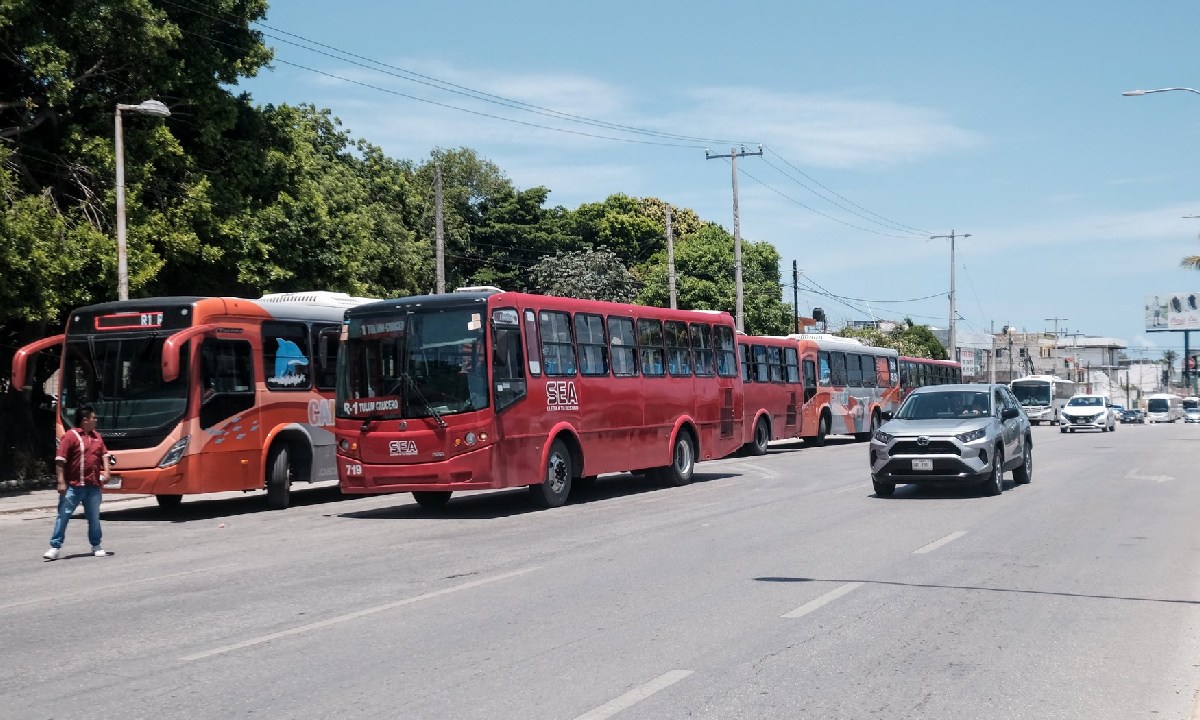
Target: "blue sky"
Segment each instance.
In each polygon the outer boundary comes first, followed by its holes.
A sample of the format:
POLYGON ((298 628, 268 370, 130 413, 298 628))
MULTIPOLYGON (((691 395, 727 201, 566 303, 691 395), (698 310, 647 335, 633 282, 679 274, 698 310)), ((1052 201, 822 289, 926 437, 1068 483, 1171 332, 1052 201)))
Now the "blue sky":
POLYGON ((727 160, 705 160, 705 149, 728 154, 736 142, 766 155, 738 160, 742 239, 771 242, 782 254, 786 283, 795 259, 803 273, 800 310, 823 307, 832 320, 905 317, 940 327, 947 324, 950 259, 948 240, 928 240, 930 234, 971 233, 956 242, 958 331, 987 331, 1008 324, 1031 331, 1058 329, 1123 339, 1132 347, 1183 348, 1181 333, 1143 333, 1143 295, 1200 289, 1200 273, 1179 269, 1179 258, 1200 252, 1200 216, 1200 95, 1182 91, 1123 98, 1123 90, 1200 86, 1196 36, 1200 3, 1180 0, 1153 3, 953 2, 631 2, 579 3, 538 1, 405 3, 293 0, 273 5, 261 29, 277 53, 273 67, 241 85, 259 103, 308 102, 331 109, 351 132, 400 159, 425 160, 433 148, 470 147, 498 165, 520 187, 550 187, 550 204, 573 208, 617 193, 658 197, 733 230, 731 174, 727 160), (518 110, 435 87, 441 82, 593 121, 701 140, 682 140, 619 131, 518 110), (416 83, 403 70, 429 78, 416 83))

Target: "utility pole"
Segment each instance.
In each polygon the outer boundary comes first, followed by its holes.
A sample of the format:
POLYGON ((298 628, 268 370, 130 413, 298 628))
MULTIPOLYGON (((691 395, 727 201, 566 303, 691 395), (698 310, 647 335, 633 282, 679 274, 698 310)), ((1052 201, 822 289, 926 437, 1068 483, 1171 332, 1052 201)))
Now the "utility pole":
POLYGON ((436 249, 435 253, 436 273, 436 294, 445 294, 445 272, 444 249, 442 180, 441 164, 437 163, 435 171, 435 241, 436 249))
POLYGON ((668 274, 670 309, 677 309, 676 281, 673 242, 672 215, 670 206, 666 206, 665 211, 665 228, 668 253, 668 274))
POLYGON ((1058 323, 1067 321, 1069 318, 1052 317, 1043 319, 1047 322, 1054 321, 1054 350, 1052 363, 1054 366, 1050 375, 1055 375, 1057 374, 1058 350, 1058 339, 1059 335, 1058 328, 1058 323))
POLYGON ((740 157, 764 155, 761 146, 757 152, 747 152, 743 146, 740 151, 733 147, 729 154, 712 154, 706 149, 706 160, 721 158, 730 158, 732 167, 733 213, 734 247, 735 291, 736 296, 735 317, 737 332, 744 332, 743 293, 740 228, 738 204, 738 189, 736 159, 740 157))
POLYGON ((798 310, 798 272, 797 261, 793 259, 793 295, 794 323, 795 331, 798 335, 801 331, 800 326, 800 318, 798 310))
POLYGON ((950 287, 949 302, 950 307, 949 316, 949 330, 950 360, 958 361, 956 330, 956 313, 955 278, 955 237, 969 238, 972 234, 966 233, 958 236, 952 228, 950 235, 932 235, 929 239, 939 239, 946 238, 950 239, 951 259, 950 287))

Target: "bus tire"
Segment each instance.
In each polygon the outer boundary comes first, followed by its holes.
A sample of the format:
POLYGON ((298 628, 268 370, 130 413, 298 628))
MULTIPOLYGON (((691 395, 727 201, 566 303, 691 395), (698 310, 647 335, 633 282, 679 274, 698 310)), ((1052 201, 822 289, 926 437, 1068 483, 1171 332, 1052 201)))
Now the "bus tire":
POLYGON ((182 495, 160 494, 155 496, 159 508, 165 511, 171 511, 178 510, 182 501, 182 495))
POLYGON ((880 417, 878 411, 873 411, 871 415, 870 423, 868 431, 854 434, 857 441, 869 441, 873 436, 880 424, 880 417))
POLYGON ((769 440, 771 435, 769 426, 765 417, 760 417, 756 424, 754 431, 753 440, 746 446, 748 454, 754 456, 761 456, 767 454, 769 440))
POLYGON ((277 445, 272 449, 268 465, 268 473, 266 479, 267 503, 269 508, 275 510, 287 509, 290 502, 290 487, 292 475, 292 468, 289 458, 287 445, 277 445))
POLYGON ((818 427, 816 435, 808 439, 809 443, 816 447, 822 447, 826 444, 826 440, 829 433, 831 423, 829 414, 823 411, 818 420, 818 427))
POLYGON ((683 486, 691 483, 693 478, 696 459, 696 444, 688 430, 680 430, 677 435, 672 448, 672 464, 659 470, 659 478, 671 486, 683 486))
POLYGON ((566 502, 572 486, 573 465, 571 455, 565 443, 557 438, 552 443, 548 457, 544 480, 540 483, 528 487, 537 506, 549 509, 562 506, 566 502))
POLYGON ((444 509, 451 497, 453 491, 415 491, 411 493, 418 505, 427 510, 435 511, 444 509))

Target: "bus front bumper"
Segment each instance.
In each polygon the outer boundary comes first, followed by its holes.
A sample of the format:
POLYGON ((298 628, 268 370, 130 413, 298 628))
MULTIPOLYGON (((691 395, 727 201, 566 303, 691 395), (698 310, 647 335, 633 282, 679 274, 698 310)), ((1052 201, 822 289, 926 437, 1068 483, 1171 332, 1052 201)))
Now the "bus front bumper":
POLYGON ((465 453, 443 461, 414 464, 370 464, 342 454, 337 455, 339 482, 343 494, 375 494, 403 492, 484 490, 505 487, 494 464, 494 446, 490 445, 471 452, 465 453))

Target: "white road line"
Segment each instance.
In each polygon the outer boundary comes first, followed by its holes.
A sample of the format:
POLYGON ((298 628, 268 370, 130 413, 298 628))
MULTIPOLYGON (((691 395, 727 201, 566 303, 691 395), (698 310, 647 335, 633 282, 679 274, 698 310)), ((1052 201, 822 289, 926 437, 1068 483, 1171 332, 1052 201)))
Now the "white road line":
POLYGON ((863 582, 849 582, 783 615, 784 618, 797 618, 808 614, 818 609, 828 603, 838 598, 863 585, 863 582))
POLYGON ((681 669, 668 672, 582 715, 578 716, 573 720, 602 720, 609 718, 660 691, 691 675, 694 671, 681 669))
POLYGON ((966 531, 956 531, 940 539, 926 545, 914 551, 913 554, 925 554, 937 549, 940 547, 966 535, 966 531))
MULTIPOLYGON (((120 590, 131 586, 195 574, 227 569, 236 566, 233 564, 228 564, 161 575, 98 587, 88 590, 87 602, 93 602, 93 595, 111 590, 120 590)), ((77 600, 85 600, 83 596, 70 595, 58 595, 51 598, 33 598, 0 605, 0 611, 31 604, 56 605, 61 605, 65 599, 77 600)))
POLYGON ((296 635, 330 626, 369 615, 378 613, 452 593, 526 574, 540 569, 540 567, 531 567, 503 574, 475 580, 417 596, 365 609, 351 613, 261 636, 236 643, 179 658, 183 663, 206 658, 265 643, 280 638, 296 635))

